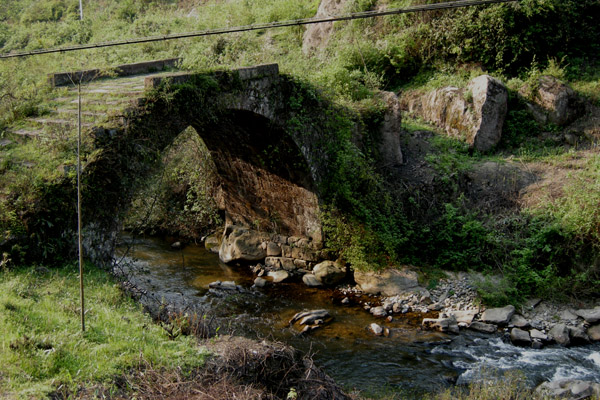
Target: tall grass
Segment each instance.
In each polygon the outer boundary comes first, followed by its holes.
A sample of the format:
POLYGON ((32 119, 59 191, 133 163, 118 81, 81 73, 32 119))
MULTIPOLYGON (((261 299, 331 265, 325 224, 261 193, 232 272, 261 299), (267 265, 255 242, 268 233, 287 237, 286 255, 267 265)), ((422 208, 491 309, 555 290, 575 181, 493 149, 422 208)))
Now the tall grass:
POLYGON ((126 296, 106 273, 88 265, 84 276, 87 302, 86 319, 87 330, 82 334, 79 322, 79 279, 74 265, 49 271, 41 267, 32 267, 2 272, 0 276, 0 393, 17 398, 42 398, 64 385, 74 392, 77 388, 95 385, 113 386, 116 378, 130 371, 135 371, 147 364, 157 369, 192 368, 204 364, 205 352, 194 344, 194 338, 181 336, 170 341, 164 330, 143 313, 140 306, 126 296))

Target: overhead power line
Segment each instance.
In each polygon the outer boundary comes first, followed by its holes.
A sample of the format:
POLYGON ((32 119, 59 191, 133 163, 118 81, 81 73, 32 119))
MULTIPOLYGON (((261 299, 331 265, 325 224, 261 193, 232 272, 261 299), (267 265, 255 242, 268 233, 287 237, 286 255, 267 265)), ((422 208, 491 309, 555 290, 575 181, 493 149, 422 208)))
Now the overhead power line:
POLYGON ((10 53, 0 55, 0 59, 31 56, 35 55, 66 52, 127 45, 171 40, 251 31, 331 22, 352 20, 426 11, 441 10, 500 3, 516 2, 521 0, 460 0, 433 4, 419 5, 404 8, 379 11, 368 11, 325 17, 318 17, 257 24, 236 27, 222 28, 171 34, 128 39, 62 47, 10 53))

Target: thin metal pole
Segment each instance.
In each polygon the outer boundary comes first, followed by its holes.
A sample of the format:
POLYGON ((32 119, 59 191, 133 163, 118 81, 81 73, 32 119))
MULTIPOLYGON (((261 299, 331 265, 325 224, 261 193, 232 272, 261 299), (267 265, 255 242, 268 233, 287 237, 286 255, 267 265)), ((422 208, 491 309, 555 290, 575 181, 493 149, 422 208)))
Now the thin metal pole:
POLYGON ((80 16, 80 20, 83 20, 83 11, 82 0, 79 0, 79 4, 80 16))
POLYGON ((81 158, 80 154, 81 144, 81 80, 78 83, 78 130, 77 153, 77 204, 78 226, 78 242, 79 264, 80 291, 81 309, 81 327, 82 331, 85 331, 85 318, 84 295, 83 270, 82 234, 81 227, 82 227, 81 208, 81 158))

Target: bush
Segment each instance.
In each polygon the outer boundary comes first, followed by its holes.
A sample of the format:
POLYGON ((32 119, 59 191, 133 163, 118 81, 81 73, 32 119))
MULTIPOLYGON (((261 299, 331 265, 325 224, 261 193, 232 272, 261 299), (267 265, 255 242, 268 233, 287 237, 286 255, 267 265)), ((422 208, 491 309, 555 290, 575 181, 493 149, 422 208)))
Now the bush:
POLYGON ((594 0, 527 0, 522 2, 481 7, 471 7, 445 13, 443 17, 433 21, 428 39, 429 47, 435 50, 434 56, 441 56, 461 62, 479 62, 489 69, 514 73, 528 68, 535 59, 544 60, 551 58, 574 57, 597 52, 600 41, 600 30, 594 16, 600 14, 600 4, 594 0))

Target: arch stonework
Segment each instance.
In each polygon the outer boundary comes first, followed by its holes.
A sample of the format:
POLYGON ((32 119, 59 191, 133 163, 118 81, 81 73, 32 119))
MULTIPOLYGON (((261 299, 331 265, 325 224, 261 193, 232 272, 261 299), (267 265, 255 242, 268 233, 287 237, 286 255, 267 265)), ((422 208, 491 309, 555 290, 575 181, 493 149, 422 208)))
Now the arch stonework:
POLYGON ((84 244, 86 253, 94 263, 105 265, 111 261, 121 218, 138 186, 150 170, 155 158, 189 125, 197 131, 211 153, 220 179, 218 206, 225 211, 226 223, 250 226, 286 235, 306 237, 315 241, 322 241, 317 189, 326 161, 319 147, 318 134, 315 128, 309 125, 293 130, 285 129, 295 113, 286 104, 290 83, 280 77, 277 64, 272 64, 226 72, 207 74, 177 74, 145 78, 147 98, 136 99, 136 104, 105 126, 93 128, 96 151, 84 169, 84 244))

